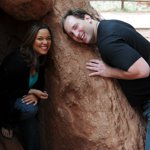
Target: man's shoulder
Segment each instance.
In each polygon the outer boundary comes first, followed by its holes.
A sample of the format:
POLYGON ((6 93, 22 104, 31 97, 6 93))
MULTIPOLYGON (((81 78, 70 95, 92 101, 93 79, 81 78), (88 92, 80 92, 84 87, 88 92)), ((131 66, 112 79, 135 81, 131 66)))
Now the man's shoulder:
POLYGON ((134 29, 134 27, 130 24, 126 22, 119 20, 115 19, 111 19, 107 20, 108 19, 104 20, 101 20, 100 22, 100 26, 104 28, 111 29, 115 30, 113 29, 125 28, 125 27, 134 29))

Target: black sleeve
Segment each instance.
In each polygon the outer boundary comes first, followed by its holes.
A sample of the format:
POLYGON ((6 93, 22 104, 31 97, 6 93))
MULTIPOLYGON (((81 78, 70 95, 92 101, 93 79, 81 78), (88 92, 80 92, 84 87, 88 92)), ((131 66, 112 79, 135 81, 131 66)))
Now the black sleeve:
MULTIPOLYGON (((15 100, 16 100, 14 96, 16 92, 14 91, 18 91, 15 86, 16 86, 13 76, 16 76, 19 70, 20 73, 20 69, 23 68, 22 65, 20 65, 18 57, 19 56, 14 53, 10 54, 11 55, 6 56, 2 63, 0 67, 0 97, 1 101, 0 112, 0 116, 1 120, 0 121, 1 125, 8 128, 12 126, 14 122, 14 119, 12 119, 14 114, 14 104, 15 100), (19 69, 18 67, 19 65, 19 69)), ((19 79, 21 78, 16 78, 21 76, 19 76, 19 75, 15 78, 19 79)))
POLYGON ((11 83, 10 80, 10 79, 12 75, 12 71, 14 67, 12 65, 14 64, 10 61, 12 60, 11 55, 7 55, 9 56, 6 56, 2 63, 0 67, 0 95, 6 95, 6 93, 4 93, 8 90, 6 90, 10 83, 11 83))
POLYGON ((38 89, 42 91, 44 90, 45 80, 45 67, 43 67, 41 66, 39 70, 39 76, 37 81, 33 86, 32 88, 34 89, 38 89))
POLYGON ((20 55, 21 54, 15 53, 14 54, 7 56, 4 60, 0 68, 0 93, 1 97, 9 97, 5 99, 12 99, 12 97, 18 97, 26 94, 29 89, 28 86, 28 81, 29 71, 30 71, 26 64, 20 55))
POLYGON ((138 60, 141 56, 136 50, 122 40, 118 39, 117 41, 107 41, 107 43, 103 43, 105 44, 99 48, 102 50, 100 50, 102 58, 107 64, 113 67, 115 67, 126 71, 131 67, 134 62, 138 60))
POLYGON ((26 67, 26 65, 23 59, 18 51, 16 51, 12 53, 7 56, 6 56, 1 65, 0 70, 0 74, 4 76, 10 76, 14 75, 15 76, 24 70, 24 67, 26 67))

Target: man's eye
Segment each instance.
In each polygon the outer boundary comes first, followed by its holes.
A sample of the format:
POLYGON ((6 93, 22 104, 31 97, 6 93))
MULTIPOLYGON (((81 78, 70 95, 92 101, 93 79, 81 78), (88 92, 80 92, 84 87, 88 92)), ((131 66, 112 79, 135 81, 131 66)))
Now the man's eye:
POLYGON ((73 28, 75 31, 77 29, 77 25, 76 24, 73 28))
POLYGON ((71 37, 74 35, 72 31, 70 34, 71 37))

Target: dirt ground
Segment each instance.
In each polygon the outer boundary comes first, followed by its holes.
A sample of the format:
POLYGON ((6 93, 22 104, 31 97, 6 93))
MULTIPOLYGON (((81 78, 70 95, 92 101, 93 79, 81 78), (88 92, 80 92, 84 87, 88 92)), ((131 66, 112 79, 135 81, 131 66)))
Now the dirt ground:
POLYGON ((150 41, 150 28, 148 29, 138 29, 136 30, 140 33, 146 38, 150 41))

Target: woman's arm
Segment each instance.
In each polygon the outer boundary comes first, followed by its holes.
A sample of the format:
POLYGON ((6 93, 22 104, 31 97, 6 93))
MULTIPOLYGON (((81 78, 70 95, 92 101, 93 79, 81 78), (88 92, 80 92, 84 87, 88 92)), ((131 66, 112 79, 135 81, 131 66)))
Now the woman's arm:
POLYGON ((48 99, 48 95, 46 91, 42 91, 37 89, 30 89, 28 93, 29 94, 33 94, 37 96, 38 98, 43 99, 48 99))

